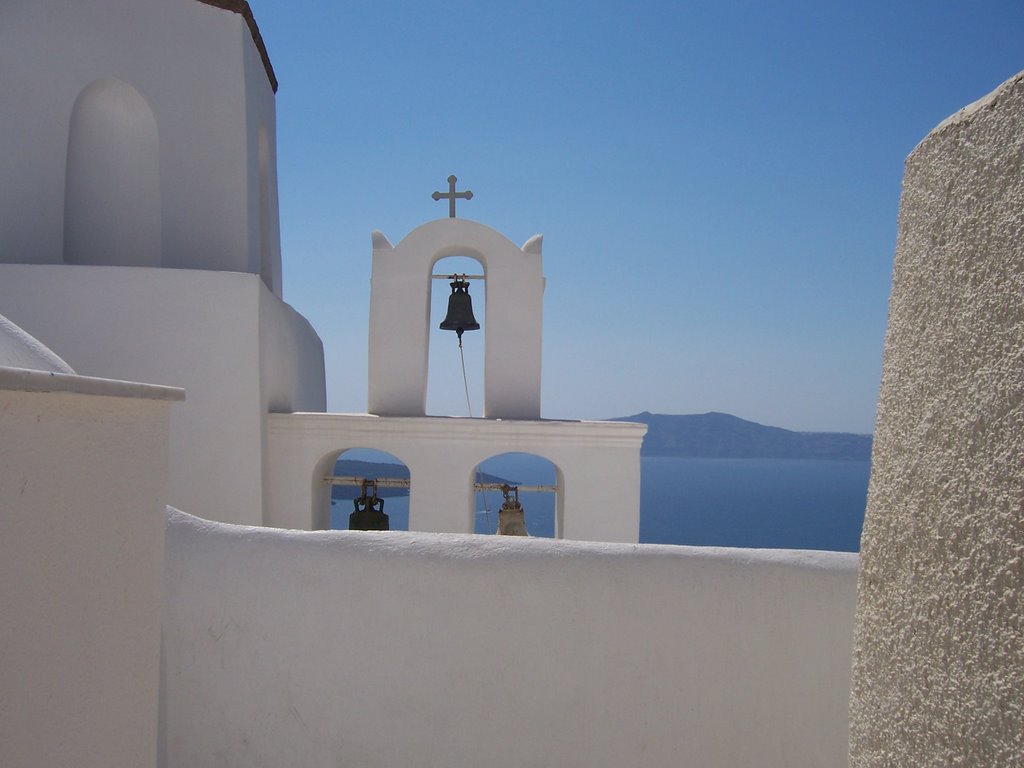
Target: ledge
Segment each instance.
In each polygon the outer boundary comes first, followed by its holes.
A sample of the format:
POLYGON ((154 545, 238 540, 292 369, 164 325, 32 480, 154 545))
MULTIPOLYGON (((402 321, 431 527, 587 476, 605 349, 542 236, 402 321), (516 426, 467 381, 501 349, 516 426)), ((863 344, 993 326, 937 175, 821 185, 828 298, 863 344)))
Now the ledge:
POLYGON ((946 118, 934 128, 917 144, 908 157, 912 157, 933 138, 946 132, 961 124, 972 121, 983 111, 994 108, 1000 100, 1004 98, 1024 82, 1024 70, 1006 80, 990 92, 946 118))
POLYGON ((400 531, 363 531, 333 530, 307 531, 257 526, 245 526, 207 520, 168 506, 166 510, 168 526, 178 528, 187 528, 202 536, 218 535, 239 540, 274 542, 294 542, 300 546, 305 542, 311 547, 323 548, 365 556, 367 552, 395 555, 423 555, 447 561, 509 558, 520 561, 589 558, 593 560, 621 560, 624 564, 633 565, 645 560, 698 561, 729 564, 746 569, 774 568, 778 567, 846 573, 855 580, 859 565, 859 553, 789 549, 767 549, 636 543, 598 542, 530 537, 400 531))
POLYGON ((171 401, 182 401, 186 398, 184 389, 174 387, 50 372, 18 368, 0 367, 0 390, 34 392, 62 392, 86 395, 171 401))
POLYGON ((587 445, 596 438, 640 444, 647 431, 647 424, 628 422, 557 420, 523 420, 433 416, 380 416, 372 414, 301 413, 272 413, 267 415, 267 426, 270 431, 281 434, 328 434, 343 430, 372 430, 379 433, 395 433, 423 439, 432 439, 456 436, 461 440, 488 439, 498 435, 512 435, 534 439, 578 440, 587 445))

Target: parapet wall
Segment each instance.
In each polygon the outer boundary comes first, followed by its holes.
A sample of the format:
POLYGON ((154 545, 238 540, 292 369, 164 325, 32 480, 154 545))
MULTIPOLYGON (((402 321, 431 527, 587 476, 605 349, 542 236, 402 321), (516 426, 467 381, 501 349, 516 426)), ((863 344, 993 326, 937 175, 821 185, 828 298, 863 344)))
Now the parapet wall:
POLYGON ((180 390, 57 372, 0 367, 0 620, 0 765, 16 768, 32 766, 78 766, 82 768, 151 768, 156 765, 162 572, 169 422, 172 404, 183 396, 180 390))
POLYGON ((862 541, 851 713, 851 766, 1020 766, 1024 743, 1024 72, 936 128, 910 155, 906 166, 868 504, 862 541))
POLYGON ((286 531, 211 523, 171 510, 168 524, 163 627, 161 765, 167 768, 268 765, 471 768, 676 766, 841 766, 846 758, 848 681, 857 558, 856 554, 607 544, 447 534, 286 531))

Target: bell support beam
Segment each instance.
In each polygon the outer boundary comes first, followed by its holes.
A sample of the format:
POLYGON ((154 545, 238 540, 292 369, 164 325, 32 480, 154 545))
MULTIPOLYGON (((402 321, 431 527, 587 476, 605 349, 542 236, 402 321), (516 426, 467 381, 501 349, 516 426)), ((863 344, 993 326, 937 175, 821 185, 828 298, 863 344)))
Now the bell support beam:
MULTIPOLYGON (((324 477, 324 482, 333 485, 345 485, 360 486, 364 482, 370 480, 375 483, 378 488, 403 488, 407 489, 411 487, 411 480, 406 478, 366 478, 355 476, 342 476, 328 475, 324 477)), ((554 493, 558 492, 558 486, 553 484, 541 485, 520 485, 508 483, 477 483, 473 484, 474 491, 501 490, 506 487, 523 492, 537 492, 554 493)))

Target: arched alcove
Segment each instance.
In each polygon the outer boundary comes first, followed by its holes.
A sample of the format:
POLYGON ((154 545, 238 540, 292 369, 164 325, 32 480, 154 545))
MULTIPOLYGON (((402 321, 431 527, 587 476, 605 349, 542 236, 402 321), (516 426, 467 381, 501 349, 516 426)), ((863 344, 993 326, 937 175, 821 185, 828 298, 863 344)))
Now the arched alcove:
MULTIPOLYGON (((486 326, 486 281, 469 279, 469 289, 475 318, 481 326, 480 330, 464 332, 461 356, 456 332, 438 328, 446 316, 451 289, 449 280, 431 279, 428 328, 428 367, 426 413, 432 415, 480 417, 482 415, 486 326), (461 358, 465 359, 467 377, 464 383, 461 358), (467 405, 466 391, 468 387, 471 410, 467 405)), ((454 255, 438 259, 432 267, 432 275, 484 275, 486 270, 479 260, 470 256, 454 255)))
POLYGON ((260 125, 258 134, 259 198, 260 275, 268 289, 275 293, 276 288, 274 280, 274 249, 272 245, 273 230, 272 225, 272 210, 270 176, 270 148, 266 126, 260 125))
POLYGON ((118 80, 100 79, 85 87, 75 101, 70 120, 65 179, 63 253, 65 262, 75 264, 137 266, 161 266, 161 208, 158 130, 156 120, 147 102, 132 86, 118 80))
MULTIPOLYGON (((374 449, 355 447, 337 452, 332 460, 327 461, 332 477, 361 478, 372 480, 388 479, 409 481, 410 476, 409 469, 399 458, 390 453, 374 449)), ((325 513, 330 529, 345 530, 349 528, 349 516, 354 509, 353 500, 361 494, 361 487, 353 484, 330 484, 328 493, 322 501, 327 507, 325 513)), ((389 530, 409 530, 409 488, 389 487, 382 484, 377 489, 377 496, 384 500, 383 511, 389 516, 389 530)))
MULTIPOLYGON (((492 456, 478 464, 473 473, 473 482, 489 484, 504 482, 518 486, 553 486, 557 488, 555 492, 520 490, 518 497, 524 511, 526 526, 531 537, 561 538, 563 493, 564 481, 560 468, 545 457, 536 454, 520 452, 507 452, 492 456)), ((503 502, 503 493, 499 490, 481 490, 474 493, 474 532, 481 534, 495 534, 498 527, 498 514, 503 502)))

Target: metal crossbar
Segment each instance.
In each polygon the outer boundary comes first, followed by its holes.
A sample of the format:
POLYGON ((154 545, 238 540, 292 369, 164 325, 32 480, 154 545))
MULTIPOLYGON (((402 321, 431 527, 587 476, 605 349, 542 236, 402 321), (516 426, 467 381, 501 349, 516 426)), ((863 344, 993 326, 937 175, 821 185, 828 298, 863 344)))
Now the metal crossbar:
MULTIPOLYGON (((408 478, 391 478, 385 477, 373 479, 354 476, 342 476, 328 475, 324 477, 324 482, 333 485, 348 485, 361 486, 365 480, 375 483, 378 488, 410 488, 411 482, 408 478)), ((558 491, 558 485, 515 485, 508 483, 474 483, 474 491, 500 491, 506 488, 517 489, 521 492, 537 492, 554 493, 558 491)))

